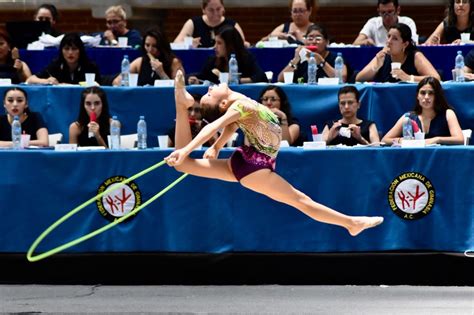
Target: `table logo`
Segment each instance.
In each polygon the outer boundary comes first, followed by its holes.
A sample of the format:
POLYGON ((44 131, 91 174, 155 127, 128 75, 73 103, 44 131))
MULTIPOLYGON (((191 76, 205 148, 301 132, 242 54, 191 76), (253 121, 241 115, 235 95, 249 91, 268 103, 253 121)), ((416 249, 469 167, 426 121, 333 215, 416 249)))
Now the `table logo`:
POLYGON ((388 200, 391 210, 400 217, 407 220, 412 220, 419 219, 430 213, 435 204, 435 190, 430 180, 420 173, 414 172, 406 172, 396 177, 391 183, 388 190, 388 200))
MULTIPOLYGON (((141 205, 142 201, 141 193, 135 182, 131 181, 125 185, 112 191, 112 192, 106 194, 96 201, 96 204, 101 215, 110 221, 113 221, 126 215, 132 211, 132 210, 141 205)), ((99 187, 97 193, 99 194, 112 187, 114 187, 123 181, 127 179, 127 177, 121 176, 114 176, 105 180, 99 187)))

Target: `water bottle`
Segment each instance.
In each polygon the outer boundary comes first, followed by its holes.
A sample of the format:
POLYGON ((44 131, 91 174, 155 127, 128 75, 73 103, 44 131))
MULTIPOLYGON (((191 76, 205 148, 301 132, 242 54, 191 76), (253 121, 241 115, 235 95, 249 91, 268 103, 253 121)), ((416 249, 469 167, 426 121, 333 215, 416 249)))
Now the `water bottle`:
POLYGON ((117 116, 113 116, 110 125, 110 141, 109 145, 110 149, 115 150, 119 150, 120 148, 120 123, 117 118, 117 116))
POLYGON ((338 78, 338 84, 343 84, 343 73, 344 61, 342 57, 342 53, 340 52, 338 52, 335 61, 335 78, 338 78))
POLYGON ((411 121, 410 115, 409 114, 405 114, 405 117, 403 121, 403 139, 405 139, 409 140, 414 139, 413 127, 411 121))
POLYGON ((12 148, 16 150, 21 149, 21 136, 22 130, 20 121, 18 116, 14 116, 14 118, 11 127, 12 147, 12 148))
POLYGON ((308 75, 307 83, 310 84, 316 84, 317 70, 317 66, 315 57, 314 53, 311 53, 308 62, 308 68, 307 77, 308 75))
POLYGON ((231 54, 228 67, 229 69, 229 85, 235 85, 239 84, 239 72, 237 58, 236 60, 235 54, 231 54))
POLYGON ((137 145, 138 149, 146 149, 147 147, 147 125, 144 116, 140 116, 140 118, 137 125, 137 129, 138 143, 137 145))
POLYGON ((455 59, 455 66, 456 78, 456 82, 463 82, 465 81, 464 74, 464 58, 462 54, 462 51, 457 51, 457 55, 455 59))
POLYGON ((128 55, 124 55, 123 59, 121 63, 121 86, 129 86, 130 67, 130 62, 128 58, 128 55))

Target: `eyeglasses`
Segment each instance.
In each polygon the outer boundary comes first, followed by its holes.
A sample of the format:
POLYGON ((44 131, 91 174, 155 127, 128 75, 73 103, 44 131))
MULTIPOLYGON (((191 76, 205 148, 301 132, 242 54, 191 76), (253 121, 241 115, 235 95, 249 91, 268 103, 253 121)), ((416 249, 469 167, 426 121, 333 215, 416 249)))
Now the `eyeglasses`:
POLYGON ((419 94, 423 96, 429 95, 428 96, 434 95, 434 91, 432 90, 421 90, 420 89, 419 94))
POLYGON ((307 12, 308 11, 307 9, 299 8, 294 8, 296 9, 292 9, 290 12, 293 14, 303 14, 307 12))
POLYGON ((470 0, 455 0, 455 3, 458 4, 469 4, 470 2, 470 0))
POLYGON ((267 101, 274 103, 272 102, 280 101, 280 99, 279 98, 271 97, 262 97, 261 100, 261 102, 269 102, 267 101))
POLYGON ((394 10, 390 11, 379 11, 379 15, 383 17, 392 17, 396 15, 396 11, 392 11, 394 10))
POLYGON ((106 20, 106 22, 108 25, 112 25, 120 23, 122 20, 106 20))
POLYGON ((324 39, 323 36, 319 36, 309 35, 310 36, 305 36, 305 39, 307 40, 314 41, 312 40, 317 41, 322 41, 324 39))

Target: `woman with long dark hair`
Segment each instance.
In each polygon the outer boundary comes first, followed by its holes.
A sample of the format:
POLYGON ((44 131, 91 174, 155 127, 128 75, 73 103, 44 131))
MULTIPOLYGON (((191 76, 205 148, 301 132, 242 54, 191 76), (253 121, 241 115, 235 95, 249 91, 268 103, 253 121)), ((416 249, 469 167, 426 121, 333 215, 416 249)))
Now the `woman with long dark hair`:
POLYGON ((278 117, 280 126, 282 130, 282 140, 286 140, 291 146, 301 146, 304 140, 300 132, 300 127, 297 119, 292 115, 291 105, 285 92, 279 86, 269 85, 262 90, 259 97, 260 103, 270 108, 271 111, 278 117))
MULTIPOLYGON (((169 42, 163 33, 156 29, 149 29, 146 33, 143 39, 142 48, 142 56, 134 60, 130 65, 130 73, 138 73, 138 86, 153 85, 155 80, 168 79, 174 79, 177 71, 180 70, 184 71, 183 66, 181 62, 172 51, 169 42)), ((118 75, 114 80, 113 85, 120 85, 121 75, 118 75)))
POLYGON ((446 17, 438 26, 425 43, 426 45, 449 44, 457 44, 461 43, 461 33, 470 33, 470 39, 474 41, 474 27, 473 23, 474 19, 474 6, 472 5, 470 0, 449 0, 446 17))
POLYGON ((421 80, 418 85, 415 105, 413 111, 405 114, 401 117, 387 134, 383 137, 382 142, 390 144, 395 141, 402 141, 403 124, 407 116, 418 124, 421 131, 425 133, 426 144, 463 144, 464 139, 461 128, 456 115, 453 109, 448 103, 444 94, 443 89, 438 79, 432 77, 428 77, 421 80))
POLYGON ((190 76, 188 80, 188 84, 198 84, 200 80, 202 81, 207 80, 214 83, 219 83, 219 72, 229 72, 228 65, 231 54, 235 54, 238 64, 240 76, 240 83, 268 82, 265 74, 258 64, 254 56, 245 48, 244 43, 240 34, 234 27, 226 26, 219 30, 216 36, 215 55, 209 58, 200 73, 190 76))
POLYGON ((88 87, 81 94, 81 98, 79 112, 77 120, 72 123, 69 128, 69 143, 75 143, 81 146, 102 146, 107 147, 107 137, 110 132, 110 125, 111 117, 107 97, 103 89, 96 87, 88 87))
POLYGON ((30 77, 27 82, 37 84, 76 84, 85 81, 85 73, 95 73, 95 78, 96 82, 101 82, 100 72, 98 67, 87 56, 84 45, 78 33, 67 33, 60 42, 58 57, 51 62, 47 67, 38 73, 30 77))
POLYGON ((11 84, 18 84, 27 80, 31 76, 31 72, 27 64, 19 59, 19 54, 17 48, 12 47, 12 42, 10 37, 7 33, 0 29, 0 78, 11 79, 11 84))
POLYGON ((3 105, 5 109, 5 115, 0 115, 0 147, 12 147, 11 126, 15 116, 18 116, 24 134, 30 135, 30 145, 39 146, 48 146, 48 131, 44 121, 40 113, 30 111, 28 103, 28 99, 26 91, 18 87, 14 87, 6 90, 4 94, 3 105))
POLYGON ((376 55, 356 76, 356 81, 393 82, 419 82, 424 78, 430 76, 439 79, 441 78, 433 66, 420 50, 418 50, 412 39, 411 29, 405 24, 398 23, 391 27, 388 33, 387 45, 380 51, 376 55), (400 69, 396 69, 392 70, 392 63, 396 62, 400 63, 400 69))

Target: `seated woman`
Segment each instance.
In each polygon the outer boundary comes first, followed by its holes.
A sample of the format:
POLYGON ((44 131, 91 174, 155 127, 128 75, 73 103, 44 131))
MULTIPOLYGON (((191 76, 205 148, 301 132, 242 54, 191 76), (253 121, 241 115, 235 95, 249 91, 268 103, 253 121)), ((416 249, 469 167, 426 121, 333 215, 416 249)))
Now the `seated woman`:
POLYGON ((8 34, 2 30, 0 30, 0 78, 11 79, 12 84, 18 84, 27 80, 31 76, 31 72, 27 64, 19 59, 19 52, 17 48, 13 48, 11 40, 8 34))
POLYGON ((425 42, 426 45, 449 44, 457 44, 461 43, 461 33, 471 33, 470 39, 474 40, 473 36, 474 32, 473 24, 474 20, 474 6, 471 6, 470 0, 449 0, 447 11, 447 16, 438 26, 425 42))
POLYGON ((57 8, 52 4, 47 4, 42 4, 38 7, 34 17, 35 21, 46 21, 50 23, 51 27, 50 31, 49 29, 49 34, 55 37, 59 36, 63 33, 58 32, 56 28, 55 29, 56 23, 57 23, 59 18, 59 14, 57 8))
POLYGON ((142 40, 141 34, 138 30, 132 29, 128 29, 127 26, 126 12, 121 5, 116 5, 108 8, 105 12, 105 17, 107 29, 101 36, 102 37, 100 45, 118 46, 118 37, 127 37, 127 45, 133 47, 137 47, 141 44, 142 40))
MULTIPOLYGON (((328 34, 325 29, 320 25, 314 24, 309 27, 305 37, 305 46, 301 46, 297 47, 293 58, 283 70, 278 74, 278 82, 284 82, 284 72, 294 72, 293 81, 295 83, 302 81, 307 83, 307 75, 308 61, 302 61, 300 53, 302 49, 306 49, 306 57, 309 58, 310 50, 306 47, 310 47, 314 50, 316 62, 318 66, 317 77, 316 79, 327 77, 335 77, 335 71, 334 67, 335 63, 336 55, 328 50, 327 51, 327 46, 329 43, 328 34)), ((348 67, 345 63, 343 70, 343 81, 345 82, 348 77, 348 67)))
POLYGON ((231 54, 235 54, 238 64, 240 75, 240 83, 268 82, 265 74, 257 63, 256 59, 244 46, 244 44, 239 32, 234 27, 224 26, 216 35, 215 56, 210 56, 200 73, 191 76, 187 79, 189 84, 199 84, 199 81, 207 80, 214 83, 219 83, 219 72, 228 72, 228 63, 231 54))
POLYGON ((83 43, 80 37, 77 33, 69 33, 64 36, 60 43, 59 50, 59 56, 55 59, 44 69, 31 77, 26 81, 31 84, 51 84, 55 85, 60 84, 77 84, 80 82, 85 81, 85 73, 95 73, 95 78, 96 82, 101 82, 101 79, 99 69, 87 56, 83 43))
MULTIPOLYGON (((420 81, 417 87, 417 93, 415 105, 413 112, 408 113, 411 119, 417 123, 421 131, 425 133, 426 144, 463 144, 464 139, 461 128, 455 113, 446 100, 442 87, 438 79, 431 77, 427 77, 420 81)), ((388 144, 403 141, 402 134, 403 123, 406 118, 405 113, 388 132, 381 141, 388 144)))
POLYGON ((81 94, 81 98, 79 112, 77 120, 70 125, 69 130, 69 143, 74 144, 78 144, 78 146, 102 146, 107 147, 108 145, 107 137, 110 133, 110 126, 111 116, 109 112, 109 107, 105 91, 98 87, 88 87, 81 94))
POLYGON ((296 118, 292 114, 291 105, 285 92, 278 86, 269 85, 261 91, 259 99, 262 104, 270 108, 272 112, 276 115, 279 120, 279 123, 282 130, 282 140, 286 140, 292 146, 299 146, 303 145, 304 139, 300 132, 300 127, 296 118))
MULTIPOLYGON (((197 94, 192 94, 194 101, 193 105, 187 108, 188 112, 188 119, 190 127, 192 139, 201 131, 205 124, 202 120, 201 106, 200 101, 203 95, 197 94)), ((174 141, 176 132, 174 125, 168 132, 168 147, 174 147, 175 145, 174 141)), ((204 147, 210 147, 215 141, 218 137, 213 137, 203 144, 204 147)))
MULTIPOLYGON (((181 62, 172 51, 169 43, 165 36, 159 30, 151 29, 146 32, 142 45, 142 56, 134 60, 130 65, 130 73, 138 73, 138 86, 150 85, 154 85, 155 80, 166 79, 174 79, 177 71, 180 70, 184 71, 183 66, 181 62)), ((113 85, 120 85, 121 79, 121 75, 119 75, 113 80, 113 85)))
POLYGON ((419 82, 424 78, 430 76, 440 79, 439 75, 427 58, 417 48, 412 40, 411 30, 406 24, 398 23, 391 27, 388 33, 387 46, 377 53, 375 57, 357 74, 356 81, 361 82, 367 81, 380 82, 419 82), (391 62, 397 62, 401 64, 401 69, 392 70, 391 62))
POLYGON ((343 144, 349 146, 353 146, 358 144, 367 145, 372 143, 376 143, 380 141, 378 131, 375 122, 358 118, 357 113, 360 106, 359 97, 360 99, 359 91, 353 86, 348 85, 341 88, 338 92, 338 96, 339 108, 342 118, 335 121, 327 121, 323 131, 323 140, 329 145, 334 145, 343 144))
POLYGON ((45 147, 49 145, 48 140, 48 131, 40 113, 30 111, 28 104, 27 93, 22 88, 14 87, 6 90, 4 94, 4 106, 6 110, 6 115, 0 115, 0 147, 12 147, 11 124, 15 116, 19 116, 23 133, 30 135, 30 140, 29 145, 36 146, 45 147))
POLYGON ((278 26, 268 35, 263 38, 262 37, 262 41, 268 40, 270 37, 275 36, 279 39, 283 39, 288 41, 288 43, 295 43, 303 45, 305 41, 304 37, 308 32, 308 28, 315 23, 310 21, 310 18, 314 8, 315 8, 314 0, 291 0, 290 3, 291 21, 282 24, 278 26))
POLYGON ((246 42, 245 39, 244 33, 239 24, 233 20, 223 16, 225 12, 223 0, 202 0, 202 11, 203 15, 194 17, 186 21, 177 37, 175 38, 174 43, 183 43, 186 36, 193 37, 193 48, 206 48, 215 46, 217 31, 224 26, 233 26, 238 30, 246 47, 250 47, 250 43, 246 42))
POLYGON ((467 55, 466 56, 464 60, 465 63, 464 72, 465 79, 470 81, 474 80, 474 49, 471 49, 467 55))

